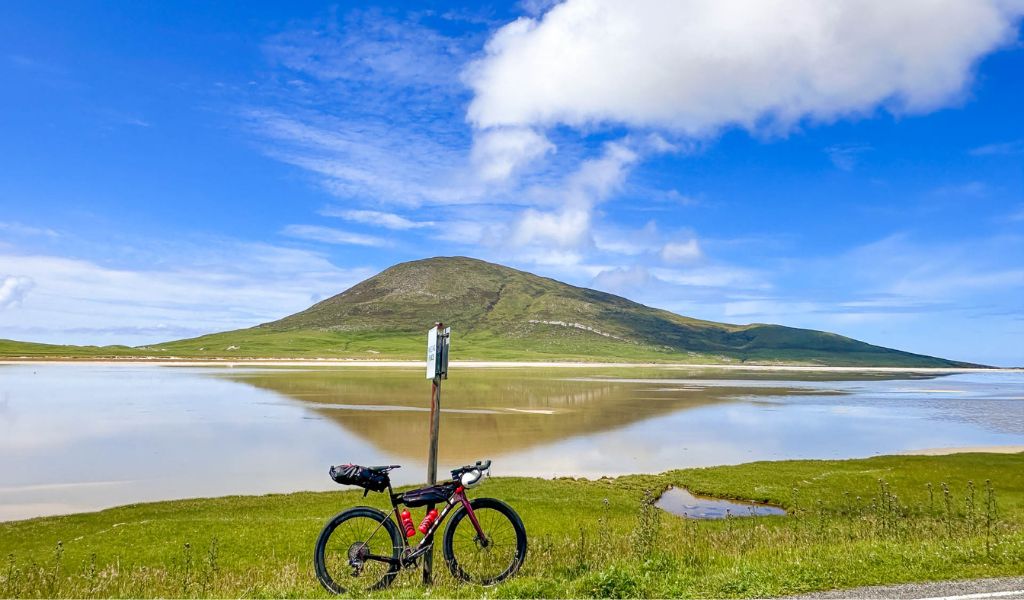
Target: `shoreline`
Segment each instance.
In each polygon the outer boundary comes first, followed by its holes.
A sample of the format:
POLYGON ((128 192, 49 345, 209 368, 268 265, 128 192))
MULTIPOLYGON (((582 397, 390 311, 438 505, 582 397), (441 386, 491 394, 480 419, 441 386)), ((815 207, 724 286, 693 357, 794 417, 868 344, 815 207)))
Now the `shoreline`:
MULTIPOLYGON (((557 361, 470 361, 451 361, 450 366, 454 368, 654 368, 751 371, 915 373, 1023 373, 1024 367, 991 368, 848 366, 723 364, 665 363, 557 361)), ((203 359, 166 357, 80 358, 65 357, 45 358, 18 357, 0 359, 0 365, 48 364, 53 365, 136 365, 177 366, 219 366, 228 367, 251 366, 270 366, 301 367, 317 366, 340 367, 425 368, 425 361, 409 360, 339 359, 319 358, 306 359, 284 358, 217 358, 203 359)))
MULTIPOLYGON (((254 499, 302 494, 331 494, 340 490, 333 488, 327 489, 297 489, 259 492, 255 491, 197 496, 184 495, 176 497, 156 498, 137 500, 91 508, 77 507, 71 510, 8 518, 2 512, 4 505, 0 504, 0 526, 39 519, 70 517, 82 515, 93 515, 107 511, 155 504, 215 501, 240 498, 254 499)), ((594 482, 639 477, 663 478, 679 471, 701 471, 732 468, 743 468, 758 465, 776 465, 784 463, 798 463, 810 465, 828 462, 836 459, 812 458, 798 459, 776 459, 746 462, 734 464, 729 463, 699 467, 679 467, 656 473, 621 473, 616 475, 588 476, 557 475, 553 476, 526 476, 520 475, 500 476, 496 479, 515 479, 539 482, 553 482, 567 480, 585 482, 594 482)), ((838 460, 847 461, 869 461, 914 456, 936 458, 972 453, 1005 455, 1024 454, 1024 445, 986 445, 978 446, 921 449, 873 455, 850 457, 838 460)), ((403 484, 397 487, 413 487, 424 483, 403 484)), ((727 495, 717 496, 713 498, 730 499, 727 495)), ((758 500, 740 499, 758 504, 758 500)), ((339 491, 353 491, 347 488, 339 491)))
POLYGON ((898 455, 907 456, 946 456, 955 454, 972 453, 1013 454, 1024 453, 1024 445, 984 445, 980 446, 944 447, 911 450, 899 452, 898 455))

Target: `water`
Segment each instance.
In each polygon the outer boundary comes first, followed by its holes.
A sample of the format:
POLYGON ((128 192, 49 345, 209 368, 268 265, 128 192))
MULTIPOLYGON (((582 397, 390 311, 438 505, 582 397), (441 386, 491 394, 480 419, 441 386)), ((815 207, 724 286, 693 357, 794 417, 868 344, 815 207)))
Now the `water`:
POLYGON ((681 517, 695 519, 722 519, 732 516, 736 517, 786 515, 785 511, 778 507, 764 504, 698 496, 682 488, 671 487, 655 502, 655 506, 670 513, 681 517))
MULTIPOLYGON (((132 364, 0 364, 0 520, 96 509, 140 501, 218 495, 340 489, 327 476, 328 465, 348 462, 405 465, 392 476, 398 484, 424 481, 430 390, 419 369, 166 367, 132 364)), ((483 458, 494 458, 494 475, 575 476, 595 477, 769 459, 857 457, 925 448, 1024 443, 1024 373, 971 373, 946 376, 741 372, 641 368, 614 370, 540 369, 464 369, 444 383, 439 472, 483 458)))

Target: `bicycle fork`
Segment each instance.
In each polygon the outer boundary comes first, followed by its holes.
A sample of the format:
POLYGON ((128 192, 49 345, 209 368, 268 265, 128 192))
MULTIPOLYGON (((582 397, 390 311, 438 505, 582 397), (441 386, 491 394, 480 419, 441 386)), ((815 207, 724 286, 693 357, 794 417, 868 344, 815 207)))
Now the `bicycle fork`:
POLYGON ((466 511, 469 518, 477 533, 477 540, 483 548, 489 547, 489 542, 478 520, 469 500, 464 493, 464 489, 460 486, 456 491, 456 496, 458 497, 466 511))

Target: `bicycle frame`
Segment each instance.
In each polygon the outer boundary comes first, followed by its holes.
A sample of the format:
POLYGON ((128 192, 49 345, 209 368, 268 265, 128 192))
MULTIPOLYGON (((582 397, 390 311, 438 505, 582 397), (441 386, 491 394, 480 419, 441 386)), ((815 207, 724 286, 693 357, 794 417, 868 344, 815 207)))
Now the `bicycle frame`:
MULTIPOLYGON (((410 547, 408 538, 403 537, 403 550, 401 559, 375 555, 368 555, 363 558, 404 566, 410 565, 432 546, 434 535, 452 511, 461 505, 466 511, 482 545, 488 545, 487 538, 481 527, 469 500, 465 493, 464 487, 460 485, 446 501, 441 511, 419 543, 414 547, 410 547)), ((401 502, 402 494, 396 494, 389 483, 388 491, 393 509, 393 515, 401 530, 401 520, 399 508, 404 504, 401 502)), ((377 530, 373 531, 370 536, 375 535, 377 530)))

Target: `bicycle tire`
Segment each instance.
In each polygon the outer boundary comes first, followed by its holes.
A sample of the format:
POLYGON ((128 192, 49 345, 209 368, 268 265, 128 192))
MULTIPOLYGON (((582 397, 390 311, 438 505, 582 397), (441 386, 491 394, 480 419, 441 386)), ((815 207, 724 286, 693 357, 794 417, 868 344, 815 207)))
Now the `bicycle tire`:
MULTIPOLYGON (((486 535, 490 535, 487 528, 491 528, 495 532, 504 532, 505 522, 496 517, 488 518, 490 511, 504 517, 510 525, 515 539, 515 549, 509 556, 510 560, 507 566, 495 574, 475 574, 467 571, 468 566, 465 558, 461 564, 456 551, 456 533, 459 526, 469 514, 462 506, 454 513, 445 530, 443 542, 443 554, 452 575, 457 579, 486 586, 496 584, 516 574, 524 562, 527 551, 527 534, 521 518, 509 505, 500 500, 492 498, 479 498, 469 501, 486 535)), ((481 546, 476 532, 470 520, 465 520, 464 530, 468 525, 469 530, 460 534, 461 548, 467 548, 466 539, 470 539, 477 547, 478 551, 487 551, 486 547, 481 546)), ((498 564, 504 562, 499 557, 498 564)))
MULTIPOLYGON (((373 533, 369 535, 371 540, 382 535, 378 528, 386 530, 387 540, 375 546, 367 545, 370 550, 386 549, 385 543, 390 542, 391 558, 398 560, 404 547, 404 542, 398 527, 386 513, 371 507, 361 506, 348 509, 336 515, 326 523, 317 540, 314 555, 314 565, 317 578, 323 587, 329 592, 336 594, 342 594, 351 589, 337 580, 338 573, 332 574, 328 567, 328 545, 332 536, 345 522, 353 523, 355 519, 368 519, 372 521, 373 533)), ((373 576, 367 579, 368 586, 358 591, 369 591, 383 589, 391 584, 401 568, 399 562, 387 564, 387 569, 379 579, 373 576)), ((352 569, 350 558, 356 543, 349 544, 346 540, 341 540, 341 544, 348 548, 333 548, 331 554, 331 562, 337 564, 348 564, 352 569), (339 558, 335 554, 340 551, 347 553, 339 558)), ((386 564, 378 561, 366 561, 378 564, 386 564)), ((357 537, 363 544, 367 541, 357 537)))

